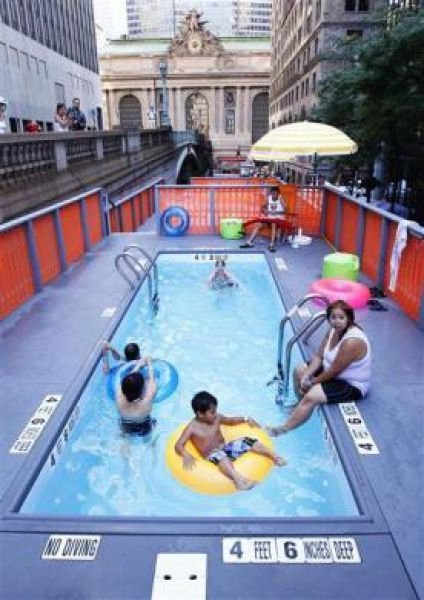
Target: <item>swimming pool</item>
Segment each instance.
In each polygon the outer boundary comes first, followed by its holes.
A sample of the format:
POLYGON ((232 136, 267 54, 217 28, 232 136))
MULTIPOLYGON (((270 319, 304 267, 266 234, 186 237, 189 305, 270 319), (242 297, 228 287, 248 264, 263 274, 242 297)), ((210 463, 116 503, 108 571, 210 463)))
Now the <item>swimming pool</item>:
MULTIPOLYGON (((170 434, 180 425, 192 418, 190 402, 194 392, 206 389, 218 397, 220 412, 232 416, 249 414, 263 425, 282 422, 281 409, 274 403, 275 389, 265 385, 274 375, 278 325, 285 311, 266 260, 262 254, 229 254, 227 266, 241 284, 240 289, 210 291, 206 284, 215 256, 207 254, 162 254, 158 257, 160 309, 156 316, 151 316, 145 284, 139 291, 111 340, 120 349, 129 341, 139 341, 146 354, 167 359, 178 369, 180 384, 174 395, 154 406, 153 414, 159 422, 148 444, 140 438, 122 438, 119 427, 116 408, 106 393, 105 379, 99 364, 86 386, 68 422, 47 459, 20 510, 21 514, 157 517, 299 517, 358 516, 358 510, 329 431, 320 413, 316 413, 305 426, 275 441, 276 450, 288 460, 288 466, 281 469, 274 468, 266 479, 252 491, 224 496, 210 496, 191 492, 175 480, 165 464, 165 448, 170 434)), ((292 364, 301 358, 296 349, 292 364)))

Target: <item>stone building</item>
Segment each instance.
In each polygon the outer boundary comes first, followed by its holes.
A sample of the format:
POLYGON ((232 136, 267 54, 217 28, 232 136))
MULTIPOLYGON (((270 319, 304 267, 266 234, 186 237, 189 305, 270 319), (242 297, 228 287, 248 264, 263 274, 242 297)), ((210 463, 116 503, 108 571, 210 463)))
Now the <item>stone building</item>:
POLYGON ((318 84, 330 71, 340 66, 328 60, 326 54, 337 39, 353 36, 366 37, 375 29, 377 22, 372 17, 373 11, 386 5, 385 0, 275 0, 274 5, 273 25, 271 41, 272 47, 272 69, 270 91, 270 124, 272 128, 291 121, 304 120, 317 102, 317 94, 318 84))
POLYGON ((152 128, 164 123, 164 108, 169 115, 169 121, 174 130, 191 129, 201 131, 212 143, 215 159, 245 155, 253 142, 267 131, 269 124, 268 99, 270 64, 270 38, 252 37, 218 38, 208 30, 199 13, 194 10, 187 14, 174 39, 130 39, 109 41, 99 57, 106 120, 110 128, 121 126, 138 126, 144 128, 152 128), (166 87, 161 78, 160 67, 166 71, 166 87))

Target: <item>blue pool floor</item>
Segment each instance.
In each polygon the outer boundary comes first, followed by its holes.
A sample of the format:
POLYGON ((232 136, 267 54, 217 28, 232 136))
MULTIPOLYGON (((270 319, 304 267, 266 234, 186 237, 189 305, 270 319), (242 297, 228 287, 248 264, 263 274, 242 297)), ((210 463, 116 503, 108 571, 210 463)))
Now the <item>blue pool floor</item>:
MULTIPOLYGON (((231 565, 222 562, 222 537, 232 535, 235 530, 230 523, 206 533, 196 523, 159 525, 125 523, 118 528, 62 521, 45 523, 29 519, 23 522, 10 515, 11 489, 34 464, 37 447, 56 430, 67 409, 66 398, 71 397, 77 380, 99 351, 99 341, 111 332, 114 319, 101 316, 105 308, 116 307, 118 313, 130 295, 127 285, 114 270, 114 257, 127 243, 136 242, 149 251, 192 249, 238 249, 238 243, 211 236, 195 236, 176 239, 161 238, 145 229, 138 233, 112 235, 65 274, 0 324, 0 384, 2 391, 2 420, 0 484, 2 522, 1 533, 1 597, 10 599, 61 598, 150 598, 156 557, 161 552, 206 553, 208 557, 207 593, 210 599, 259 598, 407 598, 424 597, 423 566, 423 426, 424 368, 423 333, 391 300, 384 300, 389 312, 358 311, 358 319, 372 340, 374 355, 372 392, 359 408, 381 453, 373 456, 358 456, 337 407, 329 407, 326 411, 331 427, 347 455, 355 462, 358 479, 378 506, 377 517, 358 527, 346 525, 339 529, 339 535, 355 535, 363 562, 359 565, 289 565, 271 564, 231 565), (101 549, 94 562, 44 561, 40 559, 49 534, 76 532, 102 533, 101 549), (64 399, 29 455, 9 454, 10 448, 46 394, 64 394, 64 399)), ((295 250, 288 246, 281 247, 270 259, 273 271, 285 290, 289 305, 305 294, 311 281, 320 276, 322 256, 331 251, 323 240, 314 240, 313 245, 295 250), (280 270, 275 260, 283 258, 288 270, 280 270)), ((261 523, 247 527, 244 534, 259 537, 266 535, 328 535, 334 532, 334 524, 300 522, 280 525, 261 523)))

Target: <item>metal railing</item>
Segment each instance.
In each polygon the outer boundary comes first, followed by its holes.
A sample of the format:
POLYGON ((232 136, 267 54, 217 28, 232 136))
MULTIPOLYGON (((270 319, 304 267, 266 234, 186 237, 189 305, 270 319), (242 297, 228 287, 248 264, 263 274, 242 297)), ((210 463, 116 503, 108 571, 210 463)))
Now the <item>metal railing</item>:
POLYGON ((153 130, 125 130, 121 129, 109 131, 91 132, 76 132, 25 134, 9 134, 0 136, 0 186, 7 187, 25 182, 29 176, 33 176, 60 172, 66 170, 69 165, 88 163, 106 158, 118 158, 123 155, 139 152, 147 148, 193 143, 198 143, 198 137, 195 132, 173 132, 168 128, 153 130))
POLYGON ((277 383, 276 404, 283 405, 288 395, 290 382, 289 377, 291 362, 291 354, 293 346, 300 338, 304 336, 304 342, 307 343, 312 334, 317 330, 326 318, 326 313, 323 311, 315 314, 291 337, 287 344, 283 365, 283 360, 284 338, 286 325, 289 321, 293 326, 292 319, 298 313, 299 309, 310 301, 318 299, 328 306, 329 302, 328 298, 320 294, 312 293, 301 298, 280 321, 277 350, 277 375, 267 385, 277 383))
POLYGON ((143 274, 147 277, 148 285, 149 305, 153 314, 157 314, 159 307, 158 282, 158 271, 157 266, 150 255, 138 245, 133 244, 125 247, 123 251, 116 256, 115 261, 115 267, 119 273, 133 290, 136 288, 137 282, 143 279, 143 274), (147 261, 147 265, 128 250, 137 250, 147 261), (131 279, 127 273, 123 270, 123 264, 125 264, 130 272, 135 276, 135 280, 131 279), (153 281, 150 270, 151 268, 153 272, 153 281))

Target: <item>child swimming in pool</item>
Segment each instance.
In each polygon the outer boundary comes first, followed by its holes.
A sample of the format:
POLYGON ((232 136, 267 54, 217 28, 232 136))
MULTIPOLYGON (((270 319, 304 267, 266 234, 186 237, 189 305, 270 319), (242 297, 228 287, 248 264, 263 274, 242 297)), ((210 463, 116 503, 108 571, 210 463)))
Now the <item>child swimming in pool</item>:
POLYGON ((227 417, 217 412, 217 399, 211 394, 206 391, 196 393, 192 400, 192 407, 196 417, 189 423, 180 436, 175 445, 175 451, 183 458, 183 467, 189 470, 194 467, 196 460, 185 448, 186 443, 190 440, 202 456, 218 466, 219 470, 227 477, 232 480, 237 490, 249 490, 258 483, 243 476, 234 468, 232 461, 249 451, 268 457, 278 466, 282 466, 286 463, 283 458, 277 455, 254 437, 244 437, 226 443, 221 431, 220 425, 236 425, 247 422, 251 427, 259 426, 256 421, 249 417, 227 417))
POLYGON ((216 290, 220 290, 229 287, 239 287, 239 284, 233 276, 226 269, 226 263, 224 259, 217 259, 215 263, 215 269, 211 274, 208 279, 208 285, 210 289, 216 290))
MULTIPOLYGON (((123 361, 128 362, 137 360, 137 361, 141 360, 141 353, 140 348, 138 344, 133 342, 127 344, 124 349, 124 357, 110 344, 105 340, 102 345, 102 353, 103 373, 108 374, 111 369, 109 362, 109 353, 112 354, 113 359, 117 361, 123 361)), ((146 358, 144 358, 144 363, 140 366, 144 366, 146 363, 146 358)))

